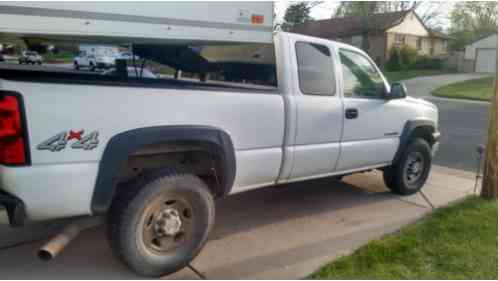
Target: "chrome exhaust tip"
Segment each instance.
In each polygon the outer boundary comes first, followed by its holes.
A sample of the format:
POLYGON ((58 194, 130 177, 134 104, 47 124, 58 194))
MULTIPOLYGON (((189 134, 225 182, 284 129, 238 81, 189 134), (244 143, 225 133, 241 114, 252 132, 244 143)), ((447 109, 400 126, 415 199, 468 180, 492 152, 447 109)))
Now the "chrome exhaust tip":
POLYGON ((37 255, 41 260, 45 261, 49 261, 53 259, 63 251, 68 244, 78 236, 81 231, 98 226, 103 224, 103 217, 86 217, 70 223, 63 228, 62 231, 50 240, 38 251, 37 255))

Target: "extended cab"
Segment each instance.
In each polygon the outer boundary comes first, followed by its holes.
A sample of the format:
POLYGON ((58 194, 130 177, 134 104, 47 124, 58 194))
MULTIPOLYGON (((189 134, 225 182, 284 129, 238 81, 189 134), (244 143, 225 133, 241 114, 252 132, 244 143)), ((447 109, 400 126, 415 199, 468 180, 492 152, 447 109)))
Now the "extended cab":
POLYGON ((185 78, 162 73, 163 79, 138 79, 139 75, 126 77, 112 79, 106 75, 19 69, 7 66, 0 71, 0 109, 2 120, 0 131, 0 203, 6 207, 12 225, 19 225, 28 220, 40 220, 84 216, 106 216, 110 244, 121 259, 136 272, 149 276, 157 276, 175 271, 187 265, 199 252, 206 241, 215 217, 215 199, 255 188, 323 177, 338 176, 374 169, 382 169, 386 185, 394 192, 402 195, 415 193, 422 188, 430 172, 432 156, 439 144, 438 113, 436 106, 424 100, 408 97, 404 86, 399 83, 389 84, 373 61, 365 52, 349 45, 312 37, 281 32, 273 36, 271 49, 256 49, 242 57, 232 49, 233 45, 208 47, 161 47, 136 44, 132 49, 142 58, 154 58, 184 72, 185 78), (267 58, 276 61, 276 67, 256 63, 242 64, 248 57, 256 62, 267 58), (237 62, 219 59, 228 52, 237 62), (248 74, 249 69, 256 69, 255 74, 248 74))

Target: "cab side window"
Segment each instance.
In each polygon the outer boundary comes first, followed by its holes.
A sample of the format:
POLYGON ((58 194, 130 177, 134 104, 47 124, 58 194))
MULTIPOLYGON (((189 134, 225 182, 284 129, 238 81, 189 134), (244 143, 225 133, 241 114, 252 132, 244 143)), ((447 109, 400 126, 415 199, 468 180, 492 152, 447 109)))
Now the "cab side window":
POLYGON ((297 42, 295 46, 297 58, 299 81, 299 86, 302 93, 309 95, 318 95, 333 96, 335 93, 335 78, 331 54, 329 48, 323 45, 304 42, 297 42))
POLYGON ((367 98, 378 99, 382 98, 385 91, 385 86, 384 81, 379 73, 371 62, 362 54, 352 51, 341 49, 339 52, 342 67, 344 84, 344 97, 367 98))

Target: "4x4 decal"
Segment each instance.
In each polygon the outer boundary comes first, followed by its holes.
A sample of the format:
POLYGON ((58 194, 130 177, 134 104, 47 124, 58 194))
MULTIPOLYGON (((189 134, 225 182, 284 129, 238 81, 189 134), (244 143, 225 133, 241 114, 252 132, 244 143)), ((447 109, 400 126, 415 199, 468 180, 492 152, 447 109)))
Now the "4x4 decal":
POLYGON ((68 132, 62 132, 44 141, 37 146, 37 150, 49 150, 54 152, 59 151, 65 149, 68 142, 72 140, 76 141, 69 146, 74 149, 78 149, 91 150, 97 147, 99 142, 98 137, 98 132, 94 131, 84 136, 84 130, 76 131, 71 130, 68 132))

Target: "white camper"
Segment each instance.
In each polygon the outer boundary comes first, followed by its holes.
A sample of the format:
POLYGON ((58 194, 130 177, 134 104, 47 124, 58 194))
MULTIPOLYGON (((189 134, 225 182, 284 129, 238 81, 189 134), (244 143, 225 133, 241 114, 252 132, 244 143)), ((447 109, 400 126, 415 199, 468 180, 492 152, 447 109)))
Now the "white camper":
POLYGON ((0 33, 14 34, 26 36, 49 35, 55 38, 66 35, 70 35, 76 38, 96 38, 108 41, 140 40, 144 43, 171 41, 208 41, 229 42, 272 43, 273 11, 273 2, 239 2, 235 5, 231 2, 156 2, 144 4, 138 4, 134 2, 92 2, 91 5, 85 2, 1 2, 0 7, 0 16, 3 22, 0 26, 0 33))

